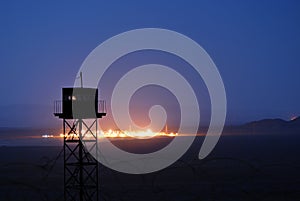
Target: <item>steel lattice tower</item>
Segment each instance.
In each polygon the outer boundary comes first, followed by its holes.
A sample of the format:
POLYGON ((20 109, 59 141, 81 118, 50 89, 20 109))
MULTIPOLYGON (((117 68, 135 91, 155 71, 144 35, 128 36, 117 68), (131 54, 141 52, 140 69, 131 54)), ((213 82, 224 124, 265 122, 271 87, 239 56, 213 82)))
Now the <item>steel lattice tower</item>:
POLYGON ((98 149, 98 143, 97 139, 98 135, 98 118, 101 118, 106 115, 105 102, 103 101, 98 101, 98 89, 88 88, 63 88, 62 93, 63 101, 55 101, 54 108, 54 115, 62 119, 63 119, 64 149, 64 201, 98 201, 98 161, 93 156, 97 157, 98 149))

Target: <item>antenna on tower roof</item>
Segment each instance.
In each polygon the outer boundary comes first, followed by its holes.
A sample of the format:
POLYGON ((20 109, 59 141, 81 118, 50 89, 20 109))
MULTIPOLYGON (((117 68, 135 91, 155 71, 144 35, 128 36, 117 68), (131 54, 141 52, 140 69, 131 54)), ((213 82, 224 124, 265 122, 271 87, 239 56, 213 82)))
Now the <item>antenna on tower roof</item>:
POLYGON ((76 79, 80 78, 81 89, 82 87, 83 89, 83 78, 82 73, 81 71, 79 77, 76 77, 76 79))
POLYGON ((83 81, 82 72, 80 72, 80 78, 81 84, 81 88, 83 88, 83 81))

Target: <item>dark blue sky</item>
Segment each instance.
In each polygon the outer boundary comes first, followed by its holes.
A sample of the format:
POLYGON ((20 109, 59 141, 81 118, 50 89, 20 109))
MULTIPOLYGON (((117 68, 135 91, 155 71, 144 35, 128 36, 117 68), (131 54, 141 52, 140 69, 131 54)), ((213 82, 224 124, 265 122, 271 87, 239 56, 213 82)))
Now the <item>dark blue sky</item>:
POLYGON ((116 34, 136 28, 155 27, 169 29, 185 34, 200 44, 210 55, 219 69, 226 88, 228 103, 227 123, 239 123, 264 118, 282 118, 287 119, 292 116, 300 114, 300 95, 299 91, 300 83, 299 77, 300 73, 299 57, 300 51, 300 1, 295 1, 222 1, 153 1, 93 1, 89 2, 79 1, 50 1, 46 2, 36 1, 0 1, 0 20, 1 24, 0 35, 1 94, 0 107, 2 111, 0 115, 0 126, 11 126, 17 124, 23 126, 35 126, 41 123, 50 125, 49 121, 54 122, 51 112, 53 100, 60 99, 62 86, 72 86, 76 74, 85 57, 100 43, 116 34))

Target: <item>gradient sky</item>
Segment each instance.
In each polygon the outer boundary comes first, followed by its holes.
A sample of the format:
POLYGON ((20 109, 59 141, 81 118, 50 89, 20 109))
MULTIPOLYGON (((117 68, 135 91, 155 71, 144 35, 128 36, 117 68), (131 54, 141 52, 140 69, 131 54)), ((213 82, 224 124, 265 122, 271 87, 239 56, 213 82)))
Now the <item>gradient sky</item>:
POLYGON ((158 0, 144 1, 50 1, 46 2, 30 1, 0 1, 0 20, 1 24, 0 39, 1 91, 0 108, 0 127, 53 125, 57 122, 52 115, 52 101, 61 98, 61 86, 72 86, 76 74, 86 56, 103 41, 122 32, 138 28, 154 27, 170 29, 186 35, 200 44, 211 56, 218 68, 223 79, 227 93, 228 105, 227 124, 235 124, 265 118, 279 118, 288 119, 293 116, 300 114, 300 95, 299 91, 300 81, 299 77, 300 73, 299 59, 300 55, 300 1, 266 1, 262 0, 252 1, 163 1, 158 0))

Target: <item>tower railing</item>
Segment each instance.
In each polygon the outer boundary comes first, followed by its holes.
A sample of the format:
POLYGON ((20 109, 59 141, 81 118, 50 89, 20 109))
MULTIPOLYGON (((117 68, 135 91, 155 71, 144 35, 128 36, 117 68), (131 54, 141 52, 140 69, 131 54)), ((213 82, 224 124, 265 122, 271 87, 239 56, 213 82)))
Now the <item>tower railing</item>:
POLYGON ((58 100, 54 101, 54 114, 62 114, 62 101, 61 100, 58 100))
POLYGON ((106 111, 106 101, 104 100, 98 100, 98 113, 106 113, 107 109, 106 111))
MULTIPOLYGON (((54 101, 54 114, 61 114, 63 113, 62 108, 63 108, 62 106, 62 102, 61 100, 58 100, 54 101)), ((104 100, 98 100, 98 111, 96 112, 101 113, 106 113, 107 109, 106 111, 106 101, 104 100)))

